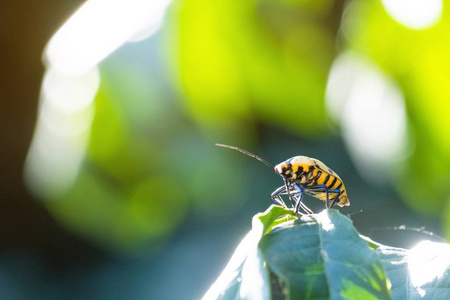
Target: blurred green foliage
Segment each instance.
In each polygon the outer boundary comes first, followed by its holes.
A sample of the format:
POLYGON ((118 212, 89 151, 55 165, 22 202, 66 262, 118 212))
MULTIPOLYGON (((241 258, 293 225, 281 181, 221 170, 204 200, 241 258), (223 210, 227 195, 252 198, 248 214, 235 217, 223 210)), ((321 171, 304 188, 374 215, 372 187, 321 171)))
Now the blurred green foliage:
MULTIPOLYGON (((450 88, 447 82, 450 77, 450 58, 447 54, 450 50, 450 37, 448 33, 450 29, 449 16, 450 12, 445 5, 439 22, 430 28, 422 30, 412 30, 402 25, 391 18, 383 7, 380 1, 352 1, 344 20, 342 30, 346 47, 366 56, 375 62, 384 70, 394 78, 403 91, 409 119, 410 130, 415 140, 415 148, 411 155, 400 171, 396 185, 406 203, 418 211, 434 215, 444 213, 441 219, 446 220, 450 212, 449 198, 450 186, 450 104, 448 100, 450 96, 450 88)), ((447 231, 450 235, 450 226, 447 231)))
POLYGON ((333 25, 334 1, 246 1, 232 2, 223 0, 211 2, 189 0, 181 2, 171 14, 173 33, 170 37, 170 41, 177 40, 173 44, 175 73, 185 94, 190 115, 205 126, 242 119, 259 120, 282 127, 287 130, 311 136, 325 132, 327 128, 323 99, 328 72, 336 52, 335 41, 337 22, 333 25))
MULTIPOLYGON (((256 141, 264 135, 264 127, 287 131, 295 137, 316 141, 330 138, 339 126, 330 122, 325 109, 325 90, 330 67, 339 53, 349 50, 362 54, 395 78, 405 97, 410 131, 415 141, 411 154, 395 171, 397 178, 392 183, 398 190, 406 204, 421 213, 440 216, 442 220, 450 220, 449 190, 450 174, 450 86, 446 84, 450 74, 450 43, 448 13, 445 9, 440 22, 432 28, 424 30, 410 30, 389 17, 379 1, 334 1, 330 0, 312 1, 305 0, 215 1, 181 0, 174 2, 160 31, 148 41, 124 46, 101 64, 101 86, 95 100, 96 109, 88 150, 76 182, 66 195, 46 202, 51 212, 66 226, 109 249, 134 251, 166 241, 192 216, 208 223, 218 219, 231 220, 255 189, 242 161, 247 159, 214 147, 214 142, 235 144, 255 152, 256 141)), ((450 237, 450 221, 446 221, 447 232, 450 237)), ((279 144, 273 144, 271 149, 279 149, 279 144)))

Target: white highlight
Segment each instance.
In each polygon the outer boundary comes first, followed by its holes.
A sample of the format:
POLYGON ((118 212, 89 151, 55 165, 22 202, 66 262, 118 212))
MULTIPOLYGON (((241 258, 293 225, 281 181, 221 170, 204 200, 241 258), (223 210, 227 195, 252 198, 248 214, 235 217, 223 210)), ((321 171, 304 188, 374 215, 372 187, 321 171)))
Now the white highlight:
MULTIPOLYGON (((251 231, 245 237, 241 242, 235 251, 227 265, 223 271, 218 278, 206 293, 201 300, 206 300, 217 299, 221 292, 226 289, 229 283, 233 281, 238 275, 238 270, 245 261, 248 255, 249 249, 255 245, 251 244, 254 243, 251 231)), ((238 278, 238 282, 242 279, 238 278)))
POLYGON ((142 39, 155 31, 161 22, 165 11, 171 0, 89 0, 82 5, 56 33, 49 42, 44 56, 46 62, 49 67, 56 69, 60 72, 77 75, 86 72, 95 66, 103 59, 128 40, 142 39))
POLYGON ((334 229, 335 227, 334 225, 329 218, 328 211, 329 210, 325 210, 318 214, 318 219, 321 225, 322 225, 322 229, 326 231, 330 231, 334 229))
POLYGON ((391 79, 375 66, 355 55, 347 53, 338 57, 334 63, 330 72, 326 95, 326 105, 330 116, 341 123, 344 139, 351 153, 356 165, 360 170, 362 174, 368 176, 370 180, 379 181, 386 179, 382 174, 395 162, 406 156, 407 134, 407 120, 403 97, 401 91, 391 79))
POLYGON ((42 87, 38 120, 35 133, 25 165, 25 178, 28 185, 35 194, 44 197, 57 197, 66 191, 75 180, 86 150, 94 112, 93 101, 99 86, 100 79, 97 64, 125 42, 140 40, 152 34, 160 25, 170 0, 89 0, 83 4, 55 34, 48 43, 44 56, 47 68, 42 87))
POLYGON ((242 277, 246 280, 242 280, 239 295, 241 299, 247 299, 252 300, 265 299, 264 295, 268 295, 269 293, 268 289, 270 288, 266 286, 266 281, 263 274, 267 272, 262 266, 261 262, 262 260, 262 255, 257 245, 261 237, 259 236, 256 241, 256 245, 251 248, 242 269, 242 277))
POLYGON ((448 271, 450 271, 450 245, 443 243, 435 243, 428 241, 423 241, 410 250, 408 258, 408 266, 411 283, 422 298, 426 293, 426 291, 420 287, 426 284, 440 278, 448 271))
POLYGON ((90 128, 93 119, 94 111, 93 101, 99 86, 100 79, 98 70, 95 68, 82 76, 68 76, 60 73, 55 70, 49 70, 45 75, 42 89, 37 126, 25 165, 25 175, 27 184, 35 194, 45 197, 54 197, 59 195, 72 185, 76 177, 88 143, 90 128))
POLYGON ((398 22, 408 28, 417 30, 429 28, 440 20, 443 6, 442 0, 382 0, 384 7, 390 16, 398 22))

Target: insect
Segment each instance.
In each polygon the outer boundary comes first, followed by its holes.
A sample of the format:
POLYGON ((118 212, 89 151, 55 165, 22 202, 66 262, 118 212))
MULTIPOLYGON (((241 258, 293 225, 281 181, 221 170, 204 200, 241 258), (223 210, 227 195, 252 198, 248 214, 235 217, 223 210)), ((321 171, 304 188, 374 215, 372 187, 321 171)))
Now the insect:
POLYGON ((216 146, 227 148, 238 151, 246 155, 256 159, 273 169, 276 173, 282 177, 284 181, 284 185, 276 189, 271 195, 272 200, 277 204, 282 206, 287 207, 281 196, 282 195, 288 195, 290 201, 296 215, 299 216, 301 209, 308 214, 314 213, 302 202, 304 192, 325 202, 326 209, 331 208, 336 204, 341 207, 350 205, 345 186, 341 178, 332 170, 319 160, 303 156, 296 156, 278 164, 275 167, 259 156, 237 147, 223 144, 216 144, 216 146))

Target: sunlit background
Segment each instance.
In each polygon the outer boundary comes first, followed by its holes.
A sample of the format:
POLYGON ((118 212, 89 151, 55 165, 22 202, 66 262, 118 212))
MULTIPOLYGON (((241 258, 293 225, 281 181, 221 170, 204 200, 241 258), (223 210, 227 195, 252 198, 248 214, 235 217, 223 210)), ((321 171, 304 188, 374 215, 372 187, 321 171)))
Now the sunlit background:
MULTIPOLYGON (((357 230, 377 241, 391 246, 410 247, 425 239, 450 238, 450 33, 449 2, 438 0, 353 0, 349 1, 317 0, 202 1, 194 0, 111 1, 107 0, 71 1, 31 1, 26 5, 11 0, 1 3, 1 10, 1 134, 0 289, 1 299, 199 299, 222 271, 237 244, 251 227, 251 217, 271 205, 270 193, 282 183, 278 175, 261 163, 237 152, 213 146, 217 142, 235 145, 256 153, 274 164, 299 154, 320 159, 338 173, 346 184, 351 206, 339 209, 351 217, 357 230)), ((307 197, 305 203, 315 211, 323 209, 323 203, 307 197)))

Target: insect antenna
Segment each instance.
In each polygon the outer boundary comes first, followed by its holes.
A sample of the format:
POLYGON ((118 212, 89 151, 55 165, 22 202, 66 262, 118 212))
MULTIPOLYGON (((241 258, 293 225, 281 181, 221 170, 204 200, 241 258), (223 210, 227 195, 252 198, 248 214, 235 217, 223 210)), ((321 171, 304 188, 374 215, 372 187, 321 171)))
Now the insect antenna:
POLYGON ((250 157, 254 158, 263 163, 269 167, 273 169, 274 169, 274 166, 262 158, 254 154, 240 148, 239 147, 216 143, 215 145, 221 147, 230 149, 235 150, 244 154, 250 157))
POLYGON ((361 210, 357 211, 347 214, 347 215, 350 219, 353 215, 358 214, 363 212, 362 208, 361 210))

